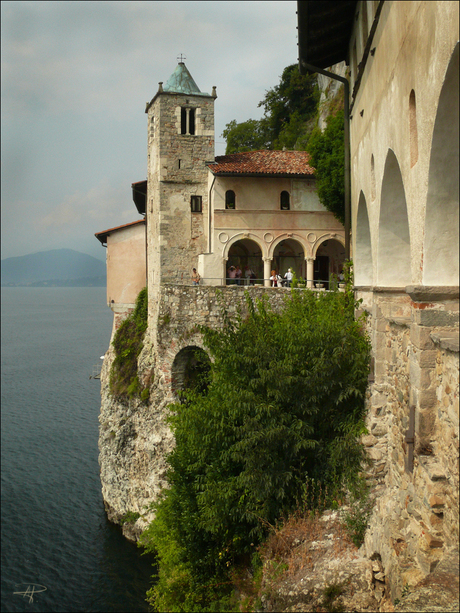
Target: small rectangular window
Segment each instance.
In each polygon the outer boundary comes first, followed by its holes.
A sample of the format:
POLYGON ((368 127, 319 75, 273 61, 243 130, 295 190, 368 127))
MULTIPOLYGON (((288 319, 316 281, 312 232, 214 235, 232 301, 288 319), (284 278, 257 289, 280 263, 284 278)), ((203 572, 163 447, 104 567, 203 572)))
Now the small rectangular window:
POLYGON ((202 211, 202 196, 191 196, 191 212, 196 213, 201 213, 202 211))
POLYGON ((181 134, 183 134, 183 135, 187 133, 187 109, 185 108, 181 108, 181 134))

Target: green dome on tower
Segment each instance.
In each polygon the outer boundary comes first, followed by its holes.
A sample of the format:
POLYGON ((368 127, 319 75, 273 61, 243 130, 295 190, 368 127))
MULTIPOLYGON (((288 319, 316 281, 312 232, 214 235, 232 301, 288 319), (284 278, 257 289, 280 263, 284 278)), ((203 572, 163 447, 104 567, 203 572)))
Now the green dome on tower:
POLYGON ((201 92, 184 63, 180 61, 179 63, 167 82, 163 87, 163 92, 187 94, 196 94, 204 96, 210 96, 207 93, 201 92))

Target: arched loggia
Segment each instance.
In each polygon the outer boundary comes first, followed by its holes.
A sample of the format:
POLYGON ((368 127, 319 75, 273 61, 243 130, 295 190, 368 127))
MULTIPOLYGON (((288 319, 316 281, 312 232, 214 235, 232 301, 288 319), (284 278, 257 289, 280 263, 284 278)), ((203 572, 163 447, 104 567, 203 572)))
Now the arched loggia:
POLYGON ((242 272, 241 280, 241 284, 245 283, 252 276, 252 281, 258 280, 262 280, 264 276, 264 272, 262 256, 262 251, 260 247, 254 240, 247 238, 242 238, 231 245, 228 252, 227 269, 227 280, 229 277, 229 271, 232 266, 235 268, 239 267, 242 272), (252 271, 253 275, 247 276, 245 272, 252 271))
POLYGON ((373 264, 372 257, 371 238, 369 220, 367 206, 365 197, 362 191, 361 191, 359 200, 355 233, 356 237, 354 255, 354 281, 357 286, 371 286, 373 283, 373 264))
POLYGON ((379 233, 377 271, 377 284, 383 287, 405 287, 411 283, 411 256, 410 235, 406 200, 404 186, 399 164, 393 151, 389 150, 387 156, 382 183, 379 224, 379 233))
POLYGON ((423 269, 423 284, 428 285, 459 285, 459 147, 459 45, 457 44, 449 65, 441 92, 434 127, 431 151, 426 209, 423 269))

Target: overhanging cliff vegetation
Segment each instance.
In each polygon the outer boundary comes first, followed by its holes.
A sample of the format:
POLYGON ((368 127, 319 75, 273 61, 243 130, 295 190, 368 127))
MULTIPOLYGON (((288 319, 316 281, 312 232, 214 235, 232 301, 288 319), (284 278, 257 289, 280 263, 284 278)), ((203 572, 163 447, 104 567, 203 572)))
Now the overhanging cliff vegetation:
POLYGON ((222 331, 203 329, 204 343, 212 362, 211 370, 202 369, 204 379, 183 395, 182 402, 170 406, 170 423, 177 443, 169 458, 168 488, 155 506, 156 518, 142 536, 142 545, 158 555, 160 577, 148 596, 158 610, 228 610, 231 605, 232 572, 248 564, 272 526, 293 511, 305 497, 307 482, 310 506, 327 506, 356 484, 364 452, 356 437, 363 432, 364 398, 368 378, 369 342, 362 330, 362 322, 354 319, 355 303, 351 289, 345 292, 316 293, 308 290, 292 292, 281 314, 274 313, 263 300, 255 306, 248 297, 249 316, 232 321, 224 310, 222 331))

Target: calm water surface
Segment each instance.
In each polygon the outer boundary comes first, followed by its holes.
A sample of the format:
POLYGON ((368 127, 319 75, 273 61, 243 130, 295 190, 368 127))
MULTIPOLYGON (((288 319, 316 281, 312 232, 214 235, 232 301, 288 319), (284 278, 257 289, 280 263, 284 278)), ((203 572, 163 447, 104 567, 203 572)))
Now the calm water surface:
POLYGON ((46 612, 84 611, 119 612, 149 611, 144 599, 152 571, 152 560, 140 555, 140 550, 123 538, 119 529, 106 520, 100 489, 97 442, 100 401, 100 383, 88 377, 108 347, 112 324, 112 313, 105 305, 105 288, 2 288, 1 353, 2 377, 1 455, 2 463, 1 494, 2 525, 1 544, 2 571, 1 584, 1 610, 7 612, 25 611, 46 612))

